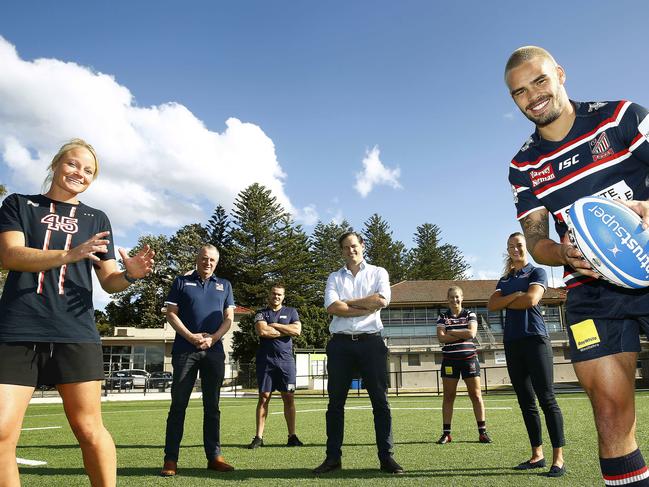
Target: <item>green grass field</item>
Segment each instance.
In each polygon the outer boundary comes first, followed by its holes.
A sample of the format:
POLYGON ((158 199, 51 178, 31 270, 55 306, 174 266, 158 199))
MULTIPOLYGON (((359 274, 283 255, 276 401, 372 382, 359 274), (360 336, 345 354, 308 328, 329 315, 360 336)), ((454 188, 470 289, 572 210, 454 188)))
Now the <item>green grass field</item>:
MULTIPOLYGON (((164 430, 169 401, 116 402, 103 404, 104 419, 116 442, 118 453, 118 484, 125 486, 196 486, 227 481, 241 485, 330 485, 342 483, 352 485, 370 482, 375 485, 531 486, 542 485, 591 486, 601 484, 592 414, 587 398, 582 394, 566 394, 558 397, 565 419, 567 443, 565 453, 568 475, 561 479, 551 479, 538 475, 514 471, 510 468, 529 457, 529 445, 515 397, 511 395, 490 395, 485 397, 488 429, 494 441, 491 445, 479 444, 468 397, 458 397, 453 425, 453 443, 446 445, 433 444, 441 432, 441 397, 400 397, 391 399, 396 450, 395 457, 406 470, 406 475, 395 477, 378 471, 371 410, 367 398, 350 398, 346 415, 346 430, 342 471, 316 478, 309 472, 324 459, 326 399, 297 397, 298 433, 306 445, 301 448, 285 448, 286 429, 282 413, 281 399, 274 397, 264 438, 266 446, 256 451, 244 448, 254 434, 254 409, 257 401, 251 399, 222 399, 222 433, 224 455, 236 468, 236 472, 221 474, 207 471, 202 445, 202 411, 200 401, 192 401, 188 410, 177 478, 164 479, 157 476, 163 460, 164 430)), ((22 432, 17 455, 22 458, 47 461, 47 465, 35 467, 21 466, 21 478, 24 486, 67 486, 88 485, 82 466, 80 452, 63 413, 61 405, 31 405, 24 422, 23 428, 61 427, 56 429, 27 430, 22 432)), ((638 436, 646 455, 649 451, 647 437, 649 426, 649 394, 637 394, 638 436)), ((546 439, 546 456, 551 457, 551 446, 546 439)))

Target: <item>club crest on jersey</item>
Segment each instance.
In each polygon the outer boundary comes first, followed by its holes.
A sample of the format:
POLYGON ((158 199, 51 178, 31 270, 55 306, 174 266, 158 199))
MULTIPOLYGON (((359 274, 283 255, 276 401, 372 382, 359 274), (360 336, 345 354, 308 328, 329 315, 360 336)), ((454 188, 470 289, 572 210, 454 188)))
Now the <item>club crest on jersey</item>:
POLYGON ((215 283, 215 287, 217 291, 223 291, 224 289, 224 287, 222 283, 217 283, 219 282, 215 283))
POLYGON ((613 154, 614 152, 610 145, 606 132, 602 132, 600 135, 593 139, 589 143, 591 152, 593 157, 593 161, 597 161, 609 156, 613 154))
POLYGON ((545 166, 538 170, 530 170, 529 174, 533 187, 535 187, 542 183, 553 180, 556 177, 553 170, 552 164, 548 162, 545 166))
POLYGON ((592 102, 594 103, 589 103, 588 110, 589 113, 593 111, 595 111, 604 106, 607 105, 607 102, 592 102))

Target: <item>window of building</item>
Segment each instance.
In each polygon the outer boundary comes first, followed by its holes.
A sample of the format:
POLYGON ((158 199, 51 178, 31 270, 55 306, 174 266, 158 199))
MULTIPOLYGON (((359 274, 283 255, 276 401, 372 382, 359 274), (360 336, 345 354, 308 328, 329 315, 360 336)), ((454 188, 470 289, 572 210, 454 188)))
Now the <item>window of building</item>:
POLYGON ((420 366, 421 364, 420 355, 418 354, 408 354, 408 366, 420 366))

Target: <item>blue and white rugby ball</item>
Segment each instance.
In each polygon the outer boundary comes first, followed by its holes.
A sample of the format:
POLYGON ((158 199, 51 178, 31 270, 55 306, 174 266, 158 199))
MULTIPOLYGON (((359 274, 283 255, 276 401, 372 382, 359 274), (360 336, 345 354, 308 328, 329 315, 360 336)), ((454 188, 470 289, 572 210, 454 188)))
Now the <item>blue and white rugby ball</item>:
POLYGON ((600 197, 590 196, 579 199, 570 207, 566 220, 571 241, 580 250, 584 257, 603 278, 616 285, 627 288, 637 289, 649 286, 649 231, 643 229, 640 216, 620 202, 600 197))

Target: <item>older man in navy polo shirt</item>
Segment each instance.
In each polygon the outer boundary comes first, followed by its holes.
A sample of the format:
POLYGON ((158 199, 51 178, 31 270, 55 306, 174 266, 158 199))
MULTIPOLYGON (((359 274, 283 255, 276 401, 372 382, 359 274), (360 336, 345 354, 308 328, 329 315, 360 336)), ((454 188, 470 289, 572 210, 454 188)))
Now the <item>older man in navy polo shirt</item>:
POLYGON ((355 232, 347 232, 340 237, 338 242, 346 265, 328 277, 325 292, 325 307, 333 317, 330 326, 331 338, 327 345, 327 359, 329 403, 326 415, 327 435, 326 460, 312 471, 316 474, 324 474, 341 468, 342 447, 344 428, 344 408, 354 371, 359 371, 372 402, 376 440, 381 471, 393 474, 403 474, 404 470, 393 458, 392 418, 387 398, 388 382, 387 357, 388 350, 381 336, 382 324, 379 311, 389 304, 391 293, 388 273, 384 268, 365 263, 363 255, 365 247, 361 235, 355 232))
POLYGON ((208 469, 223 472, 234 470, 221 456, 219 395, 224 376, 225 356, 221 339, 230 328, 234 317, 234 303, 231 282, 213 275, 219 259, 218 249, 211 245, 205 245, 200 249, 196 261, 196 270, 190 274, 175 278, 165 303, 167 308, 167 320, 176 331, 176 336, 172 350, 173 379, 171 405, 167 420, 164 463, 161 475, 167 477, 176 475, 179 449, 183 434, 185 413, 197 375, 200 370, 204 416, 203 427, 203 439, 208 469))

